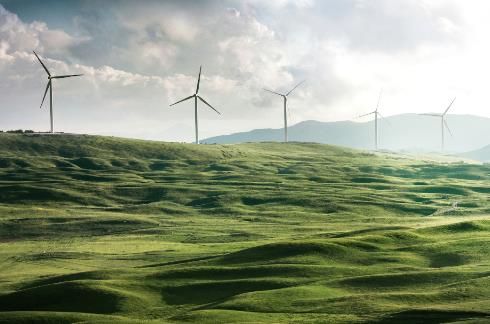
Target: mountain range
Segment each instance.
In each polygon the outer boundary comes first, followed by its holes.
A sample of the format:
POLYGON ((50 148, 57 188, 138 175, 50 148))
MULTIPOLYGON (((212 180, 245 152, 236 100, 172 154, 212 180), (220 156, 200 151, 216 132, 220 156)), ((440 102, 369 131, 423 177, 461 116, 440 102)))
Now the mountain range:
POLYGON ((467 157, 467 158, 484 162, 490 162, 490 145, 488 145, 480 149, 468 152, 461 154, 461 156, 467 157))
MULTIPOLYGON (((388 150, 421 152, 434 151, 439 151, 441 144, 441 126, 440 119, 416 114, 401 114, 378 120, 379 134, 379 148, 388 150)), ((331 122, 323 122, 310 120, 298 123, 288 128, 288 136, 290 141, 323 143, 363 149, 372 149, 374 145, 374 120, 366 122, 343 121, 331 122)), ((490 118, 471 115, 447 115, 446 119, 451 131, 452 135, 445 129, 445 151, 452 153, 468 152, 469 155, 478 156, 477 151, 490 144, 490 118)), ((224 144, 251 142, 283 141, 283 128, 278 129, 257 129, 245 132, 207 138, 201 142, 209 144, 215 143, 224 144)), ((490 146, 485 150, 490 152, 490 146)))

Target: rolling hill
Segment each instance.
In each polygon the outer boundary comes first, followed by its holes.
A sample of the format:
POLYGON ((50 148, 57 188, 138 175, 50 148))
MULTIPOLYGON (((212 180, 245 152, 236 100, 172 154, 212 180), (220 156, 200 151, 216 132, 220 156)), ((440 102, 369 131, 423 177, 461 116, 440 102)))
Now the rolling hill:
POLYGON ((456 322, 483 323, 490 321, 490 166, 458 163, 438 163, 314 143, 257 143, 234 145, 200 145, 168 143, 95 136, 0 134, 0 323, 178 323, 248 323, 292 322, 303 323, 433 323, 456 322))
MULTIPOLYGON (((440 123, 439 119, 413 114, 405 114, 388 117, 379 121, 379 138, 380 148, 389 150, 436 151, 440 149, 440 123)), ((313 142, 344 146, 348 147, 369 149, 373 148, 374 126, 374 121, 362 122, 345 121, 335 122, 303 121, 288 128, 290 141, 313 142)), ((452 138, 446 131, 446 147, 449 152, 465 152, 478 149, 490 143, 490 118, 467 115, 448 115, 447 122, 453 133, 452 138)), ((202 143, 236 143, 274 141, 283 141, 283 129, 259 129, 254 131, 221 136, 205 139, 202 143)))

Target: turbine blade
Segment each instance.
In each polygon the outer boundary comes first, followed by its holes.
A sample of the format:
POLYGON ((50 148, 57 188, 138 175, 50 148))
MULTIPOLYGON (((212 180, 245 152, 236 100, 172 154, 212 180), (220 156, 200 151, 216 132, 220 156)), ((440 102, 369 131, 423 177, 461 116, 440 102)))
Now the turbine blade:
POLYGON ((221 113, 209 104, 209 103, 199 96, 197 96, 200 100, 216 112, 221 115, 221 113))
POLYGON ((420 115, 435 117, 441 117, 441 116, 440 114, 424 113, 419 113, 421 114, 417 114, 420 115))
POLYGON ((275 92, 274 91, 263 88, 263 90, 267 91, 274 94, 284 97, 284 95, 279 93, 275 92))
POLYGON ((369 113, 361 115, 360 115, 354 118, 359 118, 363 117, 376 113, 376 111, 374 111, 369 113))
POLYGON ((33 51, 34 55, 36 56, 40 63, 43 67, 47 73, 49 77, 50 76, 51 76, 50 72, 49 71, 45 65, 43 63, 37 54, 33 51))
POLYGON ((172 106, 187 100, 192 98, 196 96, 197 95, 192 95, 188 97, 187 97, 172 104, 169 106, 172 106))
POLYGON ((73 75, 67 75, 55 76, 51 78, 53 79, 67 78, 70 77, 83 76, 83 74, 75 74, 73 75))
POLYGON ((455 97, 447 108, 443 114, 443 115, 447 115, 446 114, 453 104, 456 99, 456 97, 455 97))
POLYGON ((51 81, 48 81, 43 97, 40 107, 41 109, 42 107, 43 104, 48 91, 51 85, 51 81))
POLYGON ((287 96, 291 93, 298 87, 307 80, 304 80, 300 82, 294 87, 286 94, 284 95, 287 96))
POLYGON ((195 94, 197 95, 199 91, 200 81, 202 66, 200 66, 199 74, 198 79, 196 90, 195 94))
POLYGON ((378 100, 376 108, 376 112, 378 110, 380 101, 382 94, 383 91, 382 88, 379 94, 378 100))
POLYGON ((445 119, 443 119, 443 122, 450 135, 453 136, 453 135, 445 119))

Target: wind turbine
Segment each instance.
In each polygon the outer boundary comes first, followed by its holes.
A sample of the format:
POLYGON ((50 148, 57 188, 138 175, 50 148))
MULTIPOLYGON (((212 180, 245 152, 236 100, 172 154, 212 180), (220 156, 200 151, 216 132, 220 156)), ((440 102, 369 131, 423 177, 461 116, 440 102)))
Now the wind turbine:
POLYGON ((298 86, 305 82, 305 80, 303 80, 295 86, 288 92, 285 94, 283 94, 273 91, 263 88, 265 89, 262 89, 269 92, 280 96, 283 97, 284 107, 284 142, 288 143, 288 134, 287 115, 287 96, 293 92, 298 86))
POLYGON ((359 118, 367 116, 373 114, 375 115, 375 129, 374 136, 375 150, 378 150, 378 116, 381 116, 379 117, 384 118, 378 110, 379 109, 379 105, 382 94, 382 89, 379 94, 378 100, 375 111, 356 117, 359 118))
POLYGON ((58 79, 72 77, 78 76, 82 76, 84 74, 64 75, 56 76, 52 76, 48 69, 47 68, 36 53, 33 51, 34 55, 35 55, 46 72, 48 76, 48 81, 44 94, 40 107, 41 109, 44 102, 47 93, 49 88, 50 96, 50 133, 54 133, 53 124, 53 111, 52 90, 52 79, 58 79))
POLYGON ((189 99, 194 98, 195 116, 195 143, 199 145, 198 128, 198 99, 200 100, 209 107, 217 113, 221 115, 221 113, 213 107, 205 100, 200 96, 198 95, 199 91, 200 81, 202 66, 200 66, 199 74, 197 84, 196 90, 195 94, 192 95, 176 102, 170 105, 171 106, 175 105, 181 102, 185 101, 189 99))
POLYGON ((434 117, 438 117, 441 118, 441 151, 444 151, 445 138, 444 133, 444 128, 446 128, 452 137, 452 133, 445 119, 446 115, 456 99, 456 96, 451 102, 444 112, 441 114, 427 113, 419 114, 422 115, 434 117))

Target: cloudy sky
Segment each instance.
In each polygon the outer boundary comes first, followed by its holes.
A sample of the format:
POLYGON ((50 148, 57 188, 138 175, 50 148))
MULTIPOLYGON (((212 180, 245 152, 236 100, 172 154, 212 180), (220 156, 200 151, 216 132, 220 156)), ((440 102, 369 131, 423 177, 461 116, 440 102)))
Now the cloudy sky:
POLYGON ((444 110, 454 96, 458 96, 452 113, 490 116, 487 83, 490 75, 489 0, 242 0, 104 1, 88 0, 54 1, 0 0, 0 129, 21 129, 47 130, 49 126, 48 106, 39 108, 47 77, 31 51, 37 50, 53 74, 84 73, 84 77, 54 80, 55 131, 102 134, 164 140, 191 141, 193 137, 193 105, 191 101, 169 108, 168 104, 194 93, 199 65, 203 64, 202 96, 223 113, 219 116, 202 105, 200 112, 200 132, 201 138, 257 128, 276 128, 282 125, 282 99, 261 90, 265 87, 284 92, 302 80, 307 80, 290 98, 290 124, 312 119, 323 121, 345 120, 373 109, 382 87, 381 111, 387 116, 408 112, 436 112, 444 110))

